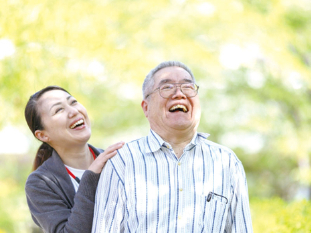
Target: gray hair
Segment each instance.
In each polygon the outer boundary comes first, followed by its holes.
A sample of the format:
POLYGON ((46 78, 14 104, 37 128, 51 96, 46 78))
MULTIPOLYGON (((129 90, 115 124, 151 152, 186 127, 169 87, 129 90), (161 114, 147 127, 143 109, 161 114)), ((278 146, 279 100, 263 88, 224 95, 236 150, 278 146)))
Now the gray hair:
POLYGON ((143 95, 143 99, 145 99, 148 94, 152 92, 152 89, 154 85, 154 77, 155 73, 162 69, 167 67, 171 67, 175 66, 180 67, 187 71, 190 75, 195 83, 196 83, 194 76, 190 69, 184 64, 178 61, 166 61, 161 63, 151 70, 147 75, 143 83, 142 89, 143 95))

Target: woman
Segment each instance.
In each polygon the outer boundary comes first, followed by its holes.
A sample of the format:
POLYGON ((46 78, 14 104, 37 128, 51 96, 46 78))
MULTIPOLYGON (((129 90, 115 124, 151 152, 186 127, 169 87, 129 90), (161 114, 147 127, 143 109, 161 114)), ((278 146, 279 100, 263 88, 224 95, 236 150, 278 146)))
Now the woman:
POLYGON ((34 136, 42 142, 34 161, 33 171, 28 178, 25 187, 28 205, 34 222, 46 232, 82 232, 84 233, 91 232, 96 189, 100 174, 107 160, 116 154, 116 150, 121 148, 124 143, 120 142, 109 147, 104 151, 87 144, 91 134, 90 121, 88 117, 86 109, 72 96, 65 89, 55 86, 48 86, 31 96, 25 108, 25 117, 28 125, 34 136))

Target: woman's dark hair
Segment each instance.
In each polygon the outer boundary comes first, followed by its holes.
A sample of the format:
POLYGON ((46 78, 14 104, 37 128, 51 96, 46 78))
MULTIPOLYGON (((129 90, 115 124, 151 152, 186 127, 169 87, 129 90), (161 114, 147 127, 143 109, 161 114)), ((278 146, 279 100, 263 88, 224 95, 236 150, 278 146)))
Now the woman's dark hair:
MULTIPOLYGON (((25 118, 30 129, 34 136, 35 136, 35 131, 38 130, 43 130, 44 128, 41 119, 41 115, 39 111, 38 110, 37 105, 38 101, 43 94, 49 91, 56 90, 60 90, 70 94, 69 92, 62 88, 57 86, 48 86, 43 89, 37 92, 30 97, 25 108, 25 118)), ((53 149, 50 145, 44 142, 43 142, 39 148, 36 154, 33 165, 33 170, 36 170, 45 161, 50 157, 51 157, 53 149)))

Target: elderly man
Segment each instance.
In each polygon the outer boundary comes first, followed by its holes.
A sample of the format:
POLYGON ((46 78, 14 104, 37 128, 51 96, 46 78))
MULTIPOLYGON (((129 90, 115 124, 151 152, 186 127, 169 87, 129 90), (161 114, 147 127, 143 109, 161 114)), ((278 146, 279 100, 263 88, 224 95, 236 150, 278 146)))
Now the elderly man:
POLYGON ((226 232, 252 232, 252 226, 249 206, 247 186, 244 170, 240 161, 230 149, 207 140, 208 134, 196 132, 199 122, 201 113, 198 92, 199 87, 195 84, 195 79, 190 69, 180 62, 171 61, 161 63, 147 75, 143 85, 143 100, 141 104, 143 111, 149 122, 151 130, 148 136, 127 143, 114 158, 110 159, 102 173, 97 191, 92 233, 105 232, 226 232))

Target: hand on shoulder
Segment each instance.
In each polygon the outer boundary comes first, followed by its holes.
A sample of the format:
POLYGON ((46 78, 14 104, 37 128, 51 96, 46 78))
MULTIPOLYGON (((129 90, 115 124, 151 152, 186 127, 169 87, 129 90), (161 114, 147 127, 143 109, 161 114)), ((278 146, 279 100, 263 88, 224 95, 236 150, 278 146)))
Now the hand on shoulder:
POLYGON ((125 143, 121 141, 108 147, 103 153, 99 154, 95 160, 93 162, 88 169, 89 170, 93 171, 95 173, 101 173, 101 172, 107 161, 109 159, 116 155, 118 149, 122 148, 125 143))

